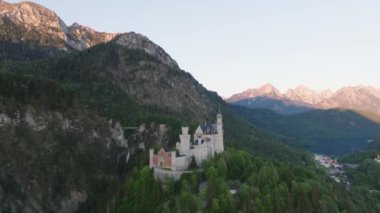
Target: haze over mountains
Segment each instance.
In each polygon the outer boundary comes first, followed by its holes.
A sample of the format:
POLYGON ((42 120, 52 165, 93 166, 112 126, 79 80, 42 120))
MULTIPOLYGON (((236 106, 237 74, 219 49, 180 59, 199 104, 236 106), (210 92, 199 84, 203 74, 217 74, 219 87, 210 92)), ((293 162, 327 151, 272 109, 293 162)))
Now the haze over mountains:
POLYGON ((250 89, 234 95, 233 95, 225 100, 228 102, 252 108, 264 108, 269 109, 281 114, 294 114, 316 109, 325 109, 340 108, 349 109, 380 114, 380 89, 369 86, 351 86, 342 88, 334 92, 331 90, 316 91, 304 86, 299 86, 284 93, 282 93, 276 88, 269 84, 267 84, 257 89, 250 89))

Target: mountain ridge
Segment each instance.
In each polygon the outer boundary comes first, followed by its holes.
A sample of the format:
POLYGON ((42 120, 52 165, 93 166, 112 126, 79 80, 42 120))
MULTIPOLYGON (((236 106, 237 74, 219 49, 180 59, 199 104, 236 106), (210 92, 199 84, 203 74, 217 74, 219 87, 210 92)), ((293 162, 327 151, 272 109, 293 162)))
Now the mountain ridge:
POLYGON ((67 51, 72 50, 82 50, 100 43, 108 42, 118 35, 115 33, 110 33, 98 32, 88 27, 83 26, 74 23, 73 25, 67 26, 63 20, 54 12, 43 6, 32 2, 9 3, 1 0, 0 5, 0 36, 1 40, 16 43, 33 43, 47 47, 53 47, 67 51))
MULTIPOLYGON (((289 89, 284 93, 276 93, 276 96, 270 95, 264 92, 261 92, 263 87, 259 87, 258 89, 249 89, 225 99, 227 102, 249 107, 252 108, 266 108, 282 114, 291 114, 303 112, 302 110, 291 113, 286 113, 287 106, 295 107, 294 106, 310 108, 308 110, 319 109, 324 109, 341 108, 372 112, 375 113, 380 114, 380 89, 367 85, 350 86, 344 87, 334 92, 329 89, 318 91, 310 89, 308 87, 300 85, 293 89, 289 89), (281 109, 277 109, 274 107, 262 107, 262 105, 256 101, 259 98, 267 98, 267 103, 275 103, 279 102, 283 105, 281 109), (250 91, 255 91, 255 93, 250 91)), ((277 91, 279 90, 272 86, 272 91, 277 91)))
MULTIPOLYGON (((112 42, 131 49, 140 49, 156 58, 164 64, 173 69, 179 69, 177 62, 161 47, 153 42, 145 36, 136 32, 113 33, 99 32, 89 27, 80 25, 76 22, 69 26, 54 12, 38 4, 30 2, 10 3, 3 1, 0 4, 0 39, 4 48, 1 50, 6 52, 10 49, 15 48, 15 45, 21 45, 21 49, 35 49, 39 47, 45 51, 33 51, 29 54, 31 58, 36 58, 35 55, 41 55, 41 59, 47 56, 53 56, 61 51, 62 52, 82 51, 87 49, 96 45, 112 42)), ((2 58, 15 58, 14 54, 9 57, 6 55, 2 58)))

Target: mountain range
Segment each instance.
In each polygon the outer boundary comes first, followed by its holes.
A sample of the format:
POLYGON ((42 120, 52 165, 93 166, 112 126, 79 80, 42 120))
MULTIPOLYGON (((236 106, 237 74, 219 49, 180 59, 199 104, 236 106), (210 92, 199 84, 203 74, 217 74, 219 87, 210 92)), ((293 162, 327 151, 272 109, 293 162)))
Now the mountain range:
POLYGON ((286 141, 291 139, 277 137, 261 132, 238 116, 215 92, 210 92, 188 73, 182 70, 166 51, 143 35, 134 32, 111 34, 103 33, 75 24, 69 27, 53 12, 38 4, 27 2, 11 4, 0 0, 0 83, 0 211, 21 212, 94 212, 96 208, 100 213, 112 208, 116 211, 115 202, 108 201, 117 193, 123 179, 133 166, 146 164, 147 150, 158 145, 170 149, 178 139, 178 134, 184 122, 193 129, 198 124, 214 118, 219 106, 223 112, 225 137, 229 145, 238 148, 242 148, 258 156, 266 156, 299 163, 304 161, 305 152, 285 146, 286 141), (168 124, 167 140, 158 140, 156 132, 158 123, 168 124), (123 131, 123 127, 131 127, 137 131, 123 131))
POLYGON ((310 89, 305 86, 299 86, 294 89, 290 89, 286 92, 282 93, 276 88, 269 84, 267 84, 257 89, 250 89, 234 95, 233 95, 225 100, 228 102, 251 108, 262 108, 269 109, 281 114, 295 114, 317 109, 328 109, 337 108, 350 109, 363 112, 380 114, 380 89, 369 86, 351 86, 342 88, 334 92, 330 90, 317 91, 310 89))

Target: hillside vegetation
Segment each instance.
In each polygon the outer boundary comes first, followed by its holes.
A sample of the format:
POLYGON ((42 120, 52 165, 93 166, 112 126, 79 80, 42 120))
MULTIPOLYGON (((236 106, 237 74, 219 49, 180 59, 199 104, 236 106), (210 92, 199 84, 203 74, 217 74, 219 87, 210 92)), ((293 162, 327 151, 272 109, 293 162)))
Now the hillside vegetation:
POLYGON ((204 163, 202 172, 183 175, 179 182, 169 181, 163 184, 155 181, 152 177, 152 171, 146 166, 139 169, 134 169, 128 176, 116 202, 116 212, 229 212, 290 212, 294 213, 315 212, 380 212, 379 197, 369 194, 364 190, 355 187, 348 190, 336 184, 325 175, 324 171, 316 169, 314 165, 298 166, 272 161, 259 157, 254 157, 245 151, 229 149, 219 156, 204 163))
POLYGON ((135 165, 147 164, 145 152, 137 147, 153 147, 157 142, 153 124, 164 123, 168 125, 168 136, 166 141, 162 141, 161 145, 170 148, 177 142, 181 124, 186 121, 193 129, 200 120, 214 118, 218 103, 221 103, 225 124, 226 146, 244 148, 251 153, 263 157, 301 164, 310 161, 308 153, 281 145, 282 140, 268 134, 262 133, 234 114, 231 110, 215 93, 209 92, 196 82, 189 74, 179 70, 165 70, 155 59, 141 51, 123 48, 113 44, 96 46, 84 52, 46 60, 28 61, 14 61, 10 60, 1 66, 0 85, 1 135, 1 186, 0 190, 1 210, 8 211, 57 211, 61 210, 91 212, 95 209, 103 210, 109 205, 107 197, 113 196, 125 174, 135 165), (192 91, 174 89, 165 82, 143 77, 150 71, 165 75, 174 82, 187 85, 192 91), (143 124, 148 128, 143 133, 122 130, 121 126, 139 126, 143 124), (174 95, 172 106, 162 102, 164 97, 157 97, 158 93, 174 95), (121 61, 126 64, 120 66, 134 67, 132 71, 113 66, 121 61), (140 96, 141 89, 151 97, 151 102, 146 102, 145 96, 140 96), (195 106, 187 104, 192 92, 197 94, 193 97, 195 106), (131 79, 117 82, 121 74, 131 79), (124 60, 113 58, 121 52, 124 60), (122 88, 137 88, 134 92, 122 88), (145 64, 154 63, 146 68, 145 64), (177 109, 178 104, 184 107, 177 109))
POLYGON ((349 110, 334 109, 328 110, 315 110, 299 114, 286 116, 275 113, 269 110, 261 109, 250 109, 238 106, 234 106, 235 111, 253 125, 259 128, 283 134, 292 137, 307 139, 367 139, 380 137, 380 123, 378 123, 376 117, 372 116, 368 119, 368 114, 364 114, 360 112, 349 110))
POLYGON ((100 204, 112 194, 119 182, 120 175, 125 173, 129 155, 133 152, 133 144, 128 143, 120 126, 104 117, 80 102, 73 91, 62 86, 58 83, 51 80, 26 76, 17 76, 10 74, 0 73, 0 208, 0 212, 29 212, 76 211, 85 200, 85 206, 91 209, 100 204))
POLYGON ((368 150, 339 158, 341 162, 351 164, 356 166, 347 169, 348 176, 352 181, 354 185, 370 191, 379 198, 380 196, 380 182, 379 178, 380 174, 380 163, 374 161, 375 157, 380 154, 380 141, 375 141, 371 143, 371 144, 368 150))

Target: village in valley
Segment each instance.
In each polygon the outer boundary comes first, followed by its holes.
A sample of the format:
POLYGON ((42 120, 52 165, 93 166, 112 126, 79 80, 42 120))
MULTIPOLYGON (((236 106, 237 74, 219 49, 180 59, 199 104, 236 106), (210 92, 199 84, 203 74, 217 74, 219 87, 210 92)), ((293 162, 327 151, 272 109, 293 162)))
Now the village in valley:
MULTIPOLYGON (((346 163, 342 164, 337 161, 337 160, 325 155, 318 154, 314 154, 314 158, 323 168, 327 169, 328 174, 335 182, 340 183, 347 187, 348 187, 352 184, 351 183, 345 173, 345 169, 348 168, 356 168, 359 166, 356 164, 350 164, 346 163)), ((374 160, 375 162, 380 163, 380 153, 374 160)))
POLYGON ((339 164, 337 160, 327 156, 323 155, 315 154, 314 159, 322 166, 326 169, 328 174, 335 182, 340 183, 346 186, 350 186, 351 184, 348 180, 348 179, 344 172, 344 167, 354 167, 358 165, 344 164, 339 164))

